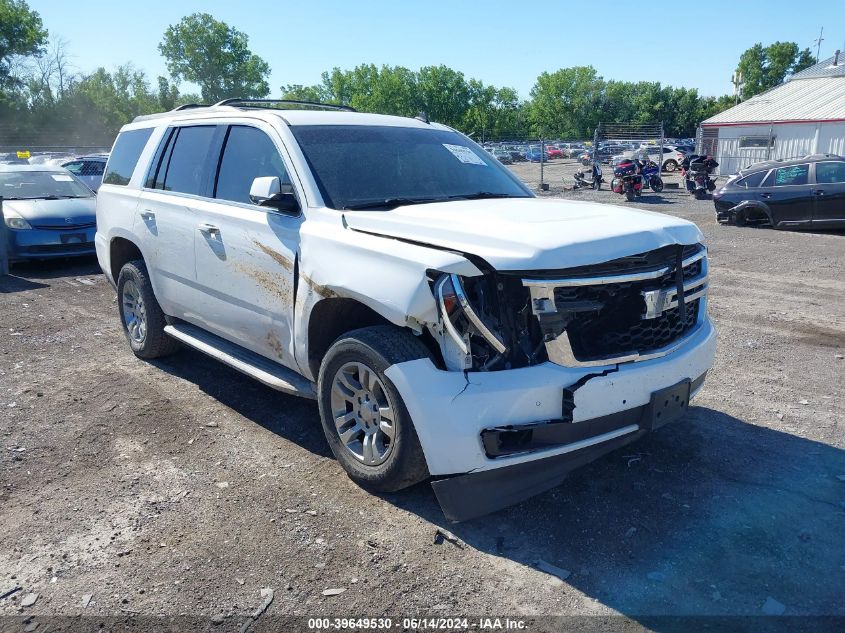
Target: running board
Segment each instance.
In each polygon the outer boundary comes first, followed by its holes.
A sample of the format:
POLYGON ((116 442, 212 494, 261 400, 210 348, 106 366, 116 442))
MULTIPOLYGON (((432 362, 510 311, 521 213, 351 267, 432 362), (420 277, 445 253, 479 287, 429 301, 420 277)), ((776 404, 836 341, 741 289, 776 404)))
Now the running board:
POLYGON ((314 384, 292 370, 284 367, 258 354, 197 327, 186 323, 180 323, 165 326, 164 332, 173 338, 237 370, 276 390, 301 397, 317 399, 314 384))

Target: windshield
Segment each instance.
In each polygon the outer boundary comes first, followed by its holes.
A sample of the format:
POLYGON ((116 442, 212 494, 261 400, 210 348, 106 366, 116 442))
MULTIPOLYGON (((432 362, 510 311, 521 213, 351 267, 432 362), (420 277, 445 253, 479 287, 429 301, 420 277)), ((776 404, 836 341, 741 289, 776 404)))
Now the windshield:
POLYGON ((0 172, 0 196, 7 200, 16 199, 47 199, 70 198, 85 198, 93 196, 93 192, 77 181, 68 173, 53 171, 16 171, 14 172, 0 172))
POLYGON ((477 145, 455 132, 432 129, 380 126, 290 126, 310 167, 327 206, 337 209, 383 207, 443 200, 478 197, 532 197, 531 193, 508 171, 477 145))

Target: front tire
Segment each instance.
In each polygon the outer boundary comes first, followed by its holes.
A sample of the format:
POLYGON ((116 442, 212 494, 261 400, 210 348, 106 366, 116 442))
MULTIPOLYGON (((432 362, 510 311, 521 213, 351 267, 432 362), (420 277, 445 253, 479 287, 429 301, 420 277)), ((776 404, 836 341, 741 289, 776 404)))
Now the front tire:
POLYGON ((664 184, 662 180, 659 176, 653 176, 650 181, 650 185, 653 191, 657 193, 662 192, 664 188, 664 184))
POLYGON ((423 452, 410 415, 397 389, 384 373, 393 364, 429 357, 429 352, 421 342, 412 335, 393 326, 375 326, 355 330, 344 335, 331 346, 322 362, 318 379, 318 399, 322 426, 331 450, 351 479, 364 488, 378 492, 393 492, 416 484, 429 476, 423 452))
POLYGON ((157 301, 151 284, 146 266, 143 260, 135 260, 127 263, 121 268, 117 282, 118 308, 125 335, 133 352, 137 357, 148 360, 170 355, 179 349, 179 343, 164 332, 166 317, 157 301))

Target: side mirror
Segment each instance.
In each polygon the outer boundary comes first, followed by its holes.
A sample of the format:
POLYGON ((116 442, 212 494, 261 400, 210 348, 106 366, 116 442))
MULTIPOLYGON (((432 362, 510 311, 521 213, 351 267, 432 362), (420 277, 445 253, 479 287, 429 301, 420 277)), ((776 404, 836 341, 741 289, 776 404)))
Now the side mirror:
POLYGON ((290 212, 298 211, 300 207, 294 195, 290 186, 282 187, 279 177, 269 176, 255 178, 251 186, 249 196, 251 201, 259 206, 270 207, 281 211, 290 212))

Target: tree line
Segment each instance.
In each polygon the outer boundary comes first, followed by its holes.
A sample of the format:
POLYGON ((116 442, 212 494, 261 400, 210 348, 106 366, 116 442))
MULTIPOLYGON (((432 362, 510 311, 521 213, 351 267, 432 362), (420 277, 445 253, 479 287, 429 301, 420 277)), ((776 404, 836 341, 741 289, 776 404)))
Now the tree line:
MULTIPOLYGON (((73 71, 64 41, 51 39, 38 13, 30 9, 25 0, 0 0, 0 146, 18 143, 53 145, 109 145, 120 126, 139 115, 168 110, 185 103, 213 103, 229 97, 261 98, 270 95, 270 65, 249 49, 249 36, 206 13, 196 13, 167 28, 158 47, 170 74, 151 80, 144 71, 129 64, 84 74, 73 71), (199 87, 199 95, 179 91, 184 81, 199 87)), ((694 89, 665 86, 657 81, 628 82, 603 79, 592 66, 577 66, 540 74, 526 101, 513 88, 492 86, 444 65, 427 66, 414 70, 399 66, 364 64, 348 69, 332 68, 315 85, 285 85, 280 88, 282 98, 348 105, 360 111, 410 116, 423 112, 431 119, 455 127, 479 140, 538 138, 588 139, 599 122, 663 123, 667 136, 693 136, 699 122, 735 104, 735 96, 708 97, 694 89)), ((756 44, 741 56, 737 69, 745 78, 740 93, 744 100, 783 81, 789 75, 813 63, 809 50, 799 51, 796 44, 777 42, 766 47, 756 44)))

